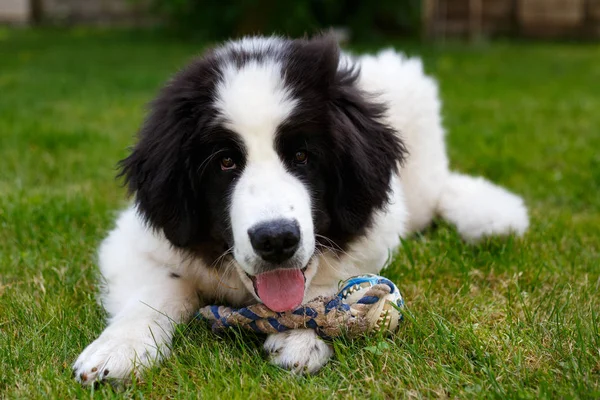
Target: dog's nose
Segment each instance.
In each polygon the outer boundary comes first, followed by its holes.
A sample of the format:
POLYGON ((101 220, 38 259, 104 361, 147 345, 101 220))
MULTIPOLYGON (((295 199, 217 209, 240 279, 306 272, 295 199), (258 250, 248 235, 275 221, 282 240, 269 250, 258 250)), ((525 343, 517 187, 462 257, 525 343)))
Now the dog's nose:
POLYGON ((248 234, 252 245, 257 254, 266 261, 274 263, 281 263, 292 257, 298 248, 301 236, 300 229, 296 220, 279 219, 257 224, 248 230, 248 234))

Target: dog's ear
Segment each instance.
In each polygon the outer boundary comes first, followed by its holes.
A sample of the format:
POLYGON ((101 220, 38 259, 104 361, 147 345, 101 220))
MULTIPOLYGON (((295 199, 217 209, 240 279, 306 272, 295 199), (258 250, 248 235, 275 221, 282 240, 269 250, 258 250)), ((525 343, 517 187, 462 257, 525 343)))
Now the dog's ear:
POLYGON ((326 34, 322 34, 309 39, 299 39, 292 42, 287 56, 286 75, 287 83, 298 90, 303 91, 307 89, 315 89, 320 92, 327 91, 334 82, 338 67, 340 54, 340 49, 333 35, 326 34))
POLYGON ((174 245, 182 247, 187 245, 193 235, 194 209, 191 205, 195 197, 185 167, 186 162, 181 153, 186 139, 184 134, 190 127, 186 126, 185 121, 177 121, 172 117, 159 105, 155 107, 145 122, 140 132, 139 140, 133 149, 130 155, 119 163, 121 169, 120 176, 124 177, 130 193, 134 195, 137 211, 151 227, 163 230, 165 235, 174 245))
POLYGON ((139 213, 151 227, 163 230, 167 238, 176 246, 185 247, 200 233, 195 231, 200 227, 205 226, 198 211, 203 209, 198 191, 191 176, 191 141, 210 113, 210 87, 211 73, 210 57, 196 62, 175 76, 160 92, 156 99, 151 103, 149 113, 139 133, 139 138, 130 155, 119 163, 120 176, 124 177, 130 193, 135 195, 135 201, 139 213))
POLYGON ((384 106, 371 101, 368 95, 356 88, 357 71, 341 69, 337 74, 330 104, 329 116, 336 158, 331 162, 330 181, 329 212, 331 216, 331 231, 342 240, 348 239, 362 233, 369 225, 374 211, 386 206, 390 192, 390 182, 393 173, 397 172, 408 152, 398 133, 383 122, 383 115, 386 110, 384 106))

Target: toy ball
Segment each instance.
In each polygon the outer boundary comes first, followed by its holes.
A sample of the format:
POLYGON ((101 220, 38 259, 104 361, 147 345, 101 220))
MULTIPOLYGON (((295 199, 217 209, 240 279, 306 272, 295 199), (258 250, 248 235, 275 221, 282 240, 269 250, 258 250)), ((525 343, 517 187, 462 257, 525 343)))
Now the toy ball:
POLYGON ((404 306, 404 302, 399 290, 392 282, 387 279, 377 275, 361 275, 344 281, 338 295, 341 299, 343 303, 349 305, 350 309, 354 316, 357 316, 364 312, 364 316, 369 324, 368 329, 377 331, 382 330, 386 330, 392 332, 396 330, 400 321, 402 316, 399 310, 404 306), (379 285, 384 285, 391 289, 386 295, 387 288, 383 288, 375 293, 373 288, 379 285), (360 306, 370 303, 371 307, 360 306))

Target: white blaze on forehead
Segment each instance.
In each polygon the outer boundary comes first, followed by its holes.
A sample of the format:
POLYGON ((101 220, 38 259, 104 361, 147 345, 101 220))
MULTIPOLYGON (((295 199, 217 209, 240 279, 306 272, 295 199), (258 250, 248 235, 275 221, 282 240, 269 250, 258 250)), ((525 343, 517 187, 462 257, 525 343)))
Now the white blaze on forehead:
POLYGON ((223 70, 223 76, 216 89, 216 106, 223 121, 224 126, 241 135, 247 150, 248 162, 274 160, 278 157, 274 148, 274 140, 277 127, 291 115, 297 102, 291 95, 290 90, 285 87, 280 63, 271 60, 267 60, 260 62, 250 62, 239 68, 229 63, 223 70))
MULTIPOLYGON (((261 258, 254 250, 248 234, 249 229, 262 223, 280 219, 296 221, 300 227, 301 237, 300 246, 292 258, 297 266, 306 266, 314 252, 315 245, 310 194, 306 186, 286 169, 275 150, 275 137, 278 127, 291 116, 298 100, 293 98, 291 92, 285 85, 280 64, 272 59, 250 62, 239 68, 233 65, 224 66, 222 78, 216 88, 216 105, 220 119, 219 123, 241 136, 247 153, 246 165, 236 181, 229 210, 234 242, 234 249, 233 253, 239 267, 251 275, 258 273, 262 262, 261 258)), ((251 283, 248 290, 253 290, 251 283)))

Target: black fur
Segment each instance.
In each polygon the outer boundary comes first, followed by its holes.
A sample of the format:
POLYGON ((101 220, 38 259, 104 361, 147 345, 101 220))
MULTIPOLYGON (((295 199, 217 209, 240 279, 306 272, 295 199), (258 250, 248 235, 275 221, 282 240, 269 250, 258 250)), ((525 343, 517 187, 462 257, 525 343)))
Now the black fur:
POLYGON ((198 247, 208 251, 214 248, 214 254, 222 254, 224 246, 231 242, 231 231, 228 223, 227 206, 228 190, 235 176, 216 173, 215 164, 207 161, 215 152, 244 154, 242 142, 235 133, 210 125, 216 115, 212 102, 212 93, 220 75, 218 59, 212 54, 208 54, 179 73, 164 87, 151 105, 150 112, 139 133, 139 140, 128 157, 120 162, 121 175, 125 177, 130 192, 135 194, 138 209, 147 222, 154 228, 163 230, 166 236, 176 247, 192 249, 198 247))
MULTIPOLYGON (((313 189, 317 203, 315 219, 316 231, 334 242, 334 246, 342 249, 369 227, 373 211, 384 207, 388 199, 391 175, 403 161, 407 151, 394 130, 381 122, 385 107, 371 99, 356 86, 359 71, 355 69, 339 69, 340 50, 333 38, 327 36, 309 41, 295 41, 288 63, 288 83, 295 88, 295 94, 302 101, 295 117, 291 118, 281 135, 280 142, 284 144, 289 133, 284 132, 299 121, 310 121, 304 129, 304 139, 310 144, 314 141, 309 152, 319 160, 319 164, 305 180, 313 189)), ((332 246, 329 241, 317 240, 324 245, 332 246)))
POLYGON ((211 263, 232 243, 231 224, 227 209, 237 174, 243 171, 245 150, 242 139, 235 133, 211 124, 217 115, 213 105, 214 91, 224 59, 239 66, 249 61, 268 57, 281 59, 285 73, 286 82, 299 102, 295 114, 279 128, 276 146, 279 154, 290 170, 309 187, 313 202, 315 230, 320 236, 316 240, 323 245, 343 249, 369 227, 374 210, 385 207, 389 193, 391 175, 407 153, 395 131, 380 121, 385 108, 356 88, 358 70, 338 70, 340 50, 332 38, 325 36, 309 40, 285 40, 284 50, 271 48, 262 53, 237 52, 231 51, 227 54, 210 52, 179 73, 165 86, 151 106, 151 110, 139 134, 139 140, 130 155, 119 164, 131 192, 135 193, 138 210, 152 227, 162 230, 174 246, 194 252, 211 263), (219 161, 224 154, 231 154, 238 164, 238 170, 229 174, 220 173, 219 161), (305 165, 297 165, 290 161, 300 147, 308 152, 309 162, 305 165))

